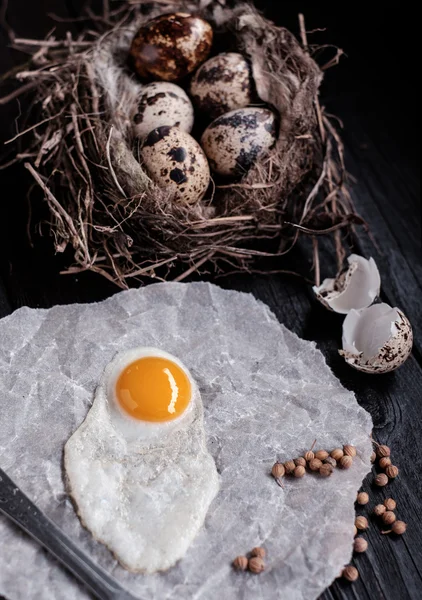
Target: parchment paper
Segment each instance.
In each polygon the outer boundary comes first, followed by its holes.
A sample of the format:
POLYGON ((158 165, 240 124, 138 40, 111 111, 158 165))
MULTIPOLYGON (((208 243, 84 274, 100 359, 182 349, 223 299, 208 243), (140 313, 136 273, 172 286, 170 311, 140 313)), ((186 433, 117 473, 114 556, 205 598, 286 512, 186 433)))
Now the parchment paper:
MULTIPOLYGON (((99 304, 62 306, 47 310, 20 309, 0 322, 0 465, 33 500, 75 541, 128 588, 142 599, 173 600, 205 600, 314 599, 329 585, 352 555, 355 494, 369 469, 371 418, 334 376, 313 343, 301 340, 280 324, 266 306, 250 296, 203 283, 188 284, 156 284, 143 289, 123 292, 99 304), (157 346, 179 357, 194 374, 202 393, 209 450, 214 457, 221 479, 220 492, 210 508, 204 527, 181 562, 166 573, 147 576, 129 574, 118 565, 106 548, 93 540, 89 532, 83 529, 67 496, 63 480, 62 453, 65 442, 83 420, 91 404, 95 387, 103 370, 116 352, 139 346, 157 346), (357 446, 358 455, 351 470, 337 471, 328 480, 307 474, 302 480, 286 479, 282 490, 268 474, 274 461, 296 457, 309 448, 316 437, 318 447, 331 449, 348 442, 357 446), (230 561, 257 545, 264 545, 268 551, 267 570, 260 575, 233 572, 230 561)), ((0 516, 0 592, 12 600, 68 600, 88 598, 83 588, 40 548, 12 524, 0 516)))

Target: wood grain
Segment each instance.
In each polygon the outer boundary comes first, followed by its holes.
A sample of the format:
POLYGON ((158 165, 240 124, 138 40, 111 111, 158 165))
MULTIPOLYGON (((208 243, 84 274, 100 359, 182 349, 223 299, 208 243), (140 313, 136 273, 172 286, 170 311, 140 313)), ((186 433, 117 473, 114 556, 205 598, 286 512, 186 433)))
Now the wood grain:
MULTIPOLYGON (((368 222, 381 252, 363 232, 357 232, 356 249, 367 255, 374 255, 381 269, 384 300, 403 309, 412 321, 416 334, 415 351, 404 367, 393 374, 375 377, 358 373, 346 365, 339 355, 342 318, 325 310, 315 301, 311 290, 297 279, 277 276, 232 275, 215 281, 221 286, 250 292, 270 306, 281 322, 305 339, 316 341, 334 372, 346 387, 354 391, 359 401, 374 417, 374 438, 391 446, 394 461, 400 469, 400 476, 384 490, 373 489, 370 478, 363 485, 371 497, 369 508, 391 494, 398 503, 398 516, 410 525, 406 535, 397 539, 381 535, 374 520, 365 536, 369 542, 368 552, 355 559, 361 578, 353 585, 338 580, 321 596, 321 600, 418 600, 422 595, 422 542, 419 525, 422 490, 422 447, 420 439, 422 428, 422 404, 420 400, 422 385, 422 267, 420 257, 420 215, 417 155, 412 127, 412 94, 404 94, 412 68, 409 58, 413 52, 407 16, 396 11, 375 16, 367 8, 363 19, 361 10, 351 5, 332 8, 300 2, 291 7, 268 1, 258 3, 271 17, 293 29, 297 26, 297 10, 305 10, 309 29, 327 25, 330 31, 317 35, 343 46, 351 58, 340 68, 327 75, 322 97, 329 110, 344 120, 348 168, 358 180, 353 191, 357 208, 368 222), (406 37, 389 45, 388 32, 406 30, 406 37), (393 68, 394 86, 389 76, 393 68)), ((0 173, 3 189, 12 190, 1 204, 0 235, 0 316, 22 305, 47 307, 57 303, 98 301, 117 291, 112 285, 95 275, 86 273, 76 277, 60 277, 58 272, 68 257, 52 256, 50 240, 37 238, 34 249, 27 243, 26 228, 28 208, 25 195, 29 183, 21 169, 0 173)), ((53 25, 44 14, 49 11, 65 16, 78 16, 82 0, 12 0, 9 12, 9 23, 22 35, 44 35, 53 25)), ((20 109, 16 104, 1 110, 0 128, 3 139, 15 129, 13 120, 20 109)), ((0 60, 2 71, 23 58, 9 51, 2 32, 0 60)), ((279 266, 289 269, 310 258, 305 244, 279 266)), ((335 271, 330 244, 324 246, 322 266, 324 277, 335 271)), ((62 33, 68 25, 60 23, 57 29, 62 33)), ((33 206, 39 216, 40 207, 33 206)))

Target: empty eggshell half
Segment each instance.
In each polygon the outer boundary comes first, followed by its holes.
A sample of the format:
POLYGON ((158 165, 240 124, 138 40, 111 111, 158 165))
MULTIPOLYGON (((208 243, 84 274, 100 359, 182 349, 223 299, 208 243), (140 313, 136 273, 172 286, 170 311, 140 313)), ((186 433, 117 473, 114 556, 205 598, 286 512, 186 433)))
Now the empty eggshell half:
POLYGON ((375 262, 372 258, 368 260, 361 256, 353 254, 348 257, 348 266, 337 278, 324 280, 321 286, 313 288, 317 298, 321 303, 329 309, 337 313, 343 314, 347 314, 353 309, 358 310, 364 308, 369 307, 379 295, 381 286, 381 280, 379 271, 375 262))
POLYGON ((135 137, 145 138, 152 130, 162 126, 178 127, 183 131, 190 133, 192 129, 194 121, 194 112, 192 104, 185 91, 180 87, 172 83, 166 82, 154 82, 143 87, 140 94, 133 112, 132 119, 135 137))
POLYGON ((405 362, 411 353, 413 344, 413 334, 411 324, 404 314, 397 308, 393 308, 386 304, 382 303, 358 310, 351 310, 344 321, 343 328, 343 349, 340 353, 349 365, 361 371, 372 374, 381 374, 395 370, 405 362))

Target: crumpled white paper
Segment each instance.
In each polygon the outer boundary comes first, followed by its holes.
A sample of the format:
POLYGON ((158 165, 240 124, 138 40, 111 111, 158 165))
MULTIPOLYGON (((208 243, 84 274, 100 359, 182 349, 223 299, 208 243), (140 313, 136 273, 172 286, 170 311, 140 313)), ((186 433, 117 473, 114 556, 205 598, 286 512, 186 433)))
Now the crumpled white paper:
MULTIPOLYGON (((358 405, 353 394, 343 388, 326 364, 323 356, 311 342, 302 340, 282 326, 266 306, 247 294, 227 291, 206 283, 180 284, 155 284, 142 289, 123 292, 99 304, 59 306, 49 310, 20 309, 0 322, 0 464, 31 499, 94 559, 141 599, 174 600, 233 600, 316 599, 351 558, 356 492, 370 467, 372 421, 367 412, 358 405), (133 575, 123 570, 105 547, 95 541, 80 523, 65 491, 62 463, 63 445, 84 419, 93 399, 93 393, 103 370, 117 352, 139 346, 157 346, 179 357, 193 373, 202 392, 209 449, 214 458, 221 478, 219 494, 211 506, 203 528, 180 563, 168 572, 149 576, 133 575), (286 479, 282 490, 268 474, 274 461, 294 458, 309 448, 316 437, 317 447, 331 449, 346 443, 355 444, 359 452, 350 471, 337 471, 327 480, 308 474, 302 480, 286 479), (260 544, 267 549, 266 571, 259 575, 235 572, 231 566, 233 558, 260 544)), ((4 517, 0 516, 0 593, 12 600, 68 600, 89 598, 84 589, 43 550, 4 517)))

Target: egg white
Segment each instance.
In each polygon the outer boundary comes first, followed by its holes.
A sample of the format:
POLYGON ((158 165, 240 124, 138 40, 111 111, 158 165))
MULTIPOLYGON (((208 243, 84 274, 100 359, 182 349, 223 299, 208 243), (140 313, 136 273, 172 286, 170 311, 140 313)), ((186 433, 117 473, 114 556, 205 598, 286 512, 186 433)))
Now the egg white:
POLYGON ((85 420, 65 444, 64 461, 69 491, 83 525, 91 531, 95 539, 105 544, 124 567, 131 571, 151 573, 168 569, 184 556, 203 523, 210 504, 218 491, 219 481, 214 462, 206 447, 202 402, 199 390, 188 370, 177 358, 163 351, 151 348, 137 348, 117 355, 105 370, 95 394, 94 402, 85 420), (192 386, 192 398, 184 413, 174 420, 164 423, 141 422, 127 414, 118 404, 115 393, 116 382, 123 369, 136 360, 147 356, 159 356, 173 361, 187 373, 192 386))

